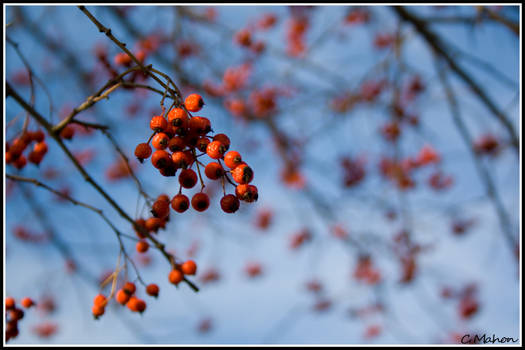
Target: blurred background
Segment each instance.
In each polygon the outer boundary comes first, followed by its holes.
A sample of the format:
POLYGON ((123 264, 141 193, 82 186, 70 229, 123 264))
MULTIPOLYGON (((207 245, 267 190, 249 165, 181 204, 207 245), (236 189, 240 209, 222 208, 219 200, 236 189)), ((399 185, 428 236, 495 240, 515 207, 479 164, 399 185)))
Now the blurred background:
MULTIPOLYGON (((15 298, 30 297, 37 303, 18 323, 19 335, 8 343, 156 343, 160 344, 237 343, 253 344, 458 343, 465 334, 520 338, 520 119, 520 8, 516 6, 410 6, 398 8, 381 6, 87 6, 87 10, 135 55, 171 78, 183 94, 200 93, 206 104, 198 114, 210 119, 214 133, 225 133, 253 170, 260 198, 254 203, 242 202, 238 213, 228 215, 220 209, 221 183, 204 179, 211 203, 207 211, 170 212, 169 223, 154 236, 181 260, 194 259, 198 266, 197 275, 191 279, 201 289, 197 294, 184 283, 177 288, 168 282, 169 264, 157 249, 136 253, 133 227, 78 172, 58 144, 47 135, 48 152, 39 164, 4 163, 6 175, 33 179, 102 211, 116 228, 127 235, 121 239, 132 263, 120 272, 118 283, 136 281, 139 295, 147 302, 147 309, 141 316, 111 301, 100 319, 94 321, 91 311, 93 297, 100 292, 108 295, 111 285, 100 285, 124 260, 115 231, 95 212, 73 204, 32 183, 5 178, 4 294, 15 298), (158 300, 146 295, 136 273, 146 282, 160 285, 158 300)), ((79 8, 73 6, 5 6, 5 81, 54 126, 127 67, 120 50, 79 8)), ((133 220, 152 216, 140 189, 152 198, 179 193, 177 177, 162 177, 148 159, 141 165, 134 156, 135 145, 148 140, 150 118, 161 113, 162 85, 138 73, 104 99, 77 115, 76 120, 107 126, 107 132, 70 123, 75 135, 64 143, 84 168, 133 220)), ((4 112, 4 151, 25 130, 43 130, 15 99, 7 97, 4 112)), ((189 196, 199 191, 198 187, 183 192, 189 196)), ((226 194, 236 189, 226 182, 226 194)))

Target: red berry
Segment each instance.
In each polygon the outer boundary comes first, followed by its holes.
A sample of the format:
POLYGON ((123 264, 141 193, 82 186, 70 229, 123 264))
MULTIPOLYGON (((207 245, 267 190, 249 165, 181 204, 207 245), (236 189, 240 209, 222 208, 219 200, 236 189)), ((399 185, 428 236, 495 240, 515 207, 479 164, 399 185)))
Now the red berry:
POLYGON ((239 199, 234 195, 230 194, 228 194, 223 197, 220 202, 222 210, 227 213, 233 213, 237 211, 239 209, 240 205, 239 199))
POLYGON ((152 150, 150 146, 146 143, 141 143, 137 145, 135 151, 135 156, 141 161, 150 157, 152 150))
POLYGON ((119 289, 116 294, 115 297, 115 298, 119 304, 124 305, 128 302, 131 296, 124 291, 123 289, 119 289))
POLYGON ((186 112, 181 108, 173 108, 168 114, 168 121, 172 126, 176 127, 180 127, 184 128, 187 127, 188 120, 188 116, 186 112))
POLYGON ((226 151, 226 147, 219 141, 214 141, 210 143, 209 143, 206 149, 206 152, 209 157, 213 159, 221 159, 226 151))
POLYGON ((196 148, 202 152, 206 152, 207 148, 207 147, 210 143, 209 139, 206 137, 201 137, 197 139, 196 144, 196 148))
POLYGON ((176 167, 185 169, 193 163, 193 157, 191 153, 182 151, 177 151, 172 154, 171 159, 176 167))
POLYGON ((196 116, 192 117, 189 121, 189 126, 190 132, 192 132, 199 135, 204 135, 211 131, 211 125, 210 120, 204 117, 196 116))
POLYGON ((236 151, 229 151, 229 152, 225 154, 224 159, 226 166, 232 169, 236 168, 238 165, 242 164, 242 159, 240 153, 236 151))
POLYGON ((34 301, 30 298, 28 297, 26 297, 22 299, 20 303, 25 308, 29 308, 34 305, 34 301))
POLYGON ((192 260, 187 260, 189 261, 185 261, 181 266, 181 269, 184 274, 187 275, 195 275, 197 268, 197 267, 196 263, 192 260))
POLYGON ((207 164, 205 168, 205 174, 208 178, 212 180, 216 180, 220 178, 224 173, 224 171, 221 165, 217 162, 212 162, 208 164, 207 164))
POLYGON ((222 134, 217 134, 213 137, 213 141, 218 141, 222 143, 226 150, 228 150, 230 146, 230 140, 227 135, 220 133, 222 134))
POLYGON ((170 160, 170 156, 166 151, 162 150, 156 150, 153 154, 151 158, 151 161, 154 167, 158 169, 162 168, 169 164, 170 160))
POLYGON ((185 100, 185 108, 191 112, 197 112, 203 107, 204 103, 203 99, 202 98, 199 94, 190 94, 185 100))
POLYGON ((149 249, 149 245, 148 242, 144 241, 139 241, 138 243, 137 241, 136 248, 137 252, 141 253, 145 253, 149 249))
POLYGON ((257 201, 258 197, 258 191, 256 186, 252 185, 245 184, 241 184, 236 187, 235 193, 236 191, 236 196, 241 200, 248 202, 252 202, 257 201))
POLYGON ((187 188, 191 188, 195 186, 197 182, 197 174, 191 169, 185 169, 180 173, 179 178, 179 182, 182 187, 187 188))
POLYGON ((170 283, 177 285, 182 281, 184 277, 183 273, 179 270, 177 269, 173 269, 169 274, 169 279, 170 283))
POLYGON ((151 119, 150 124, 150 128, 155 131, 160 132, 164 131, 167 127, 168 124, 167 123, 166 119, 162 116, 155 116, 151 119))
POLYGON ((158 285, 154 284, 149 284, 146 288, 146 293, 151 296, 157 297, 159 293, 159 289, 158 285))
POLYGON ((172 138, 171 138, 168 143, 168 147, 171 152, 182 151, 186 146, 185 140, 181 137, 176 136, 172 138))
POLYGON ((152 138, 152 146, 158 150, 162 150, 166 148, 168 146, 169 138, 165 133, 162 132, 158 133, 152 138))
POLYGON ((253 179, 254 173, 253 175, 253 170, 246 164, 241 164, 232 170, 232 176, 234 180, 235 181, 240 184, 246 184, 250 183, 253 179))
POLYGON ((181 213, 185 212, 189 207, 189 201, 188 197, 182 194, 177 194, 179 195, 174 196, 171 202, 172 207, 176 212, 181 213))
POLYGON ((201 212, 205 211, 209 206, 210 202, 209 203, 209 198, 207 194, 200 192, 193 195, 191 203, 193 208, 198 211, 201 212))
POLYGON ((151 213, 156 217, 161 218, 161 219, 166 217, 169 213, 169 201, 162 200, 158 200, 153 203, 151 213))

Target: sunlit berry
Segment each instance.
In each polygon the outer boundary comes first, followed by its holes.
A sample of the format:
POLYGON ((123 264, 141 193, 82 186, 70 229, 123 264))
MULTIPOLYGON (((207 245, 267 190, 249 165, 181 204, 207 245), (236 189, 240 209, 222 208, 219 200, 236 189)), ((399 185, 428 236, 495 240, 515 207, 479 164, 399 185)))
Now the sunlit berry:
POLYGON ((154 148, 158 150, 162 150, 166 148, 168 146, 169 138, 165 133, 161 132, 159 133, 157 133, 152 139, 152 144, 154 148))
POLYGON ((209 157, 213 159, 219 159, 223 156, 227 149, 220 141, 214 141, 210 143, 209 143, 206 149, 206 152, 209 157))
POLYGON ((167 127, 167 123, 166 119, 162 116, 155 116, 151 119, 150 123, 150 127, 153 131, 160 132, 164 131, 167 127))
POLYGON ((245 184, 241 184, 236 187, 236 188, 235 192, 237 197, 241 200, 248 202, 252 202, 257 201, 258 197, 258 191, 256 186, 252 185, 245 184))
POLYGON ((232 176, 234 180, 235 181, 240 184, 246 184, 250 183, 253 179, 254 173, 253 175, 253 170, 246 164, 240 164, 231 171, 232 176))
POLYGON ((187 110, 191 112, 197 112, 203 107, 204 103, 203 99, 202 98, 199 94, 191 94, 186 98, 184 103, 187 110))
POLYGON ((242 164, 242 158, 239 152, 235 151, 230 151, 226 153, 224 157, 224 161, 227 167, 231 169, 235 169, 238 165, 242 164))
POLYGON ((177 285, 182 281, 183 281, 184 276, 182 272, 183 271, 181 271, 177 269, 173 269, 169 274, 169 279, 170 283, 177 285))
POLYGON ((197 268, 197 267, 196 263, 192 260, 187 260, 189 261, 185 261, 181 266, 181 269, 184 275, 195 275, 197 268))

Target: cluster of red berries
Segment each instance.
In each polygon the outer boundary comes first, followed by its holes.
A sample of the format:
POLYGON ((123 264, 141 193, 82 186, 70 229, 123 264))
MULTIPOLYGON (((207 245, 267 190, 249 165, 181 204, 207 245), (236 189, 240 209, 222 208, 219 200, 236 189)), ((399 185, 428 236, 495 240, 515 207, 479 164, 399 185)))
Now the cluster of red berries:
MULTIPOLYGON (((17 337, 19 333, 18 326, 18 321, 24 317, 24 311, 16 305, 16 300, 12 297, 8 297, 5 299, 6 319, 6 331, 5 329, 6 342, 13 338, 17 337)), ((28 297, 20 299, 20 303, 23 308, 28 309, 34 305, 35 305, 34 301, 28 297)))
MULTIPOLYGON (((126 282, 115 294, 116 301, 121 305, 125 305, 133 312, 143 313, 147 307, 146 302, 135 295, 136 287, 133 282, 126 282)), ((109 301, 107 297, 102 294, 97 294, 93 302, 92 313, 96 320, 105 313, 105 308, 109 301)), ((147 294, 156 298, 159 293, 159 287, 155 284, 148 284, 145 289, 147 294)))
MULTIPOLYGON (((252 202, 257 200, 258 196, 257 188, 250 184, 254 176, 253 170, 243 161, 239 151, 228 151, 230 146, 230 140, 226 134, 207 135, 212 131, 209 119, 201 116, 191 116, 189 112, 198 112, 204 105, 202 97, 197 94, 191 94, 185 99, 184 106, 177 107, 170 110, 166 117, 162 114, 153 117, 150 122, 150 127, 154 132, 148 142, 137 144, 134 155, 142 162, 146 159, 151 157, 151 163, 164 176, 176 176, 177 170, 181 170, 178 177, 180 188, 179 193, 171 199, 171 208, 179 213, 185 212, 191 206, 199 212, 205 211, 210 204, 208 195, 202 191, 205 186, 200 175, 199 165, 204 166, 204 172, 208 179, 227 181, 233 184, 228 176, 229 172, 236 184, 235 195, 225 193, 220 202, 222 210, 227 213, 234 213, 239 209, 240 201, 252 202), (192 197, 191 202, 187 196, 181 193, 182 188, 192 189, 201 178, 201 191, 192 197), (216 161, 211 162, 205 165, 197 158, 205 154, 216 161), (225 170, 220 160, 231 170, 225 170), (195 164, 199 175, 192 168, 195 164), (150 140, 155 152, 151 149, 150 140)), ((169 213, 169 202, 156 200, 152 212, 154 217, 164 219, 169 213)))
POLYGON ((175 266, 170 272, 168 276, 170 283, 177 285, 184 280, 184 275, 195 275, 197 270, 197 264, 192 260, 188 260, 181 264, 175 264, 175 266))
POLYGON ((20 170, 25 167, 28 161, 38 166, 49 149, 45 140, 45 136, 44 131, 38 130, 36 131, 26 131, 19 137, 15 138, 11 144, 6 141, 6 151, 5 158, 6 164, 10 164, 20 170), (33 148, 27 156, 27 157, 23 154, 24 152, 32 142, 35 142, 33 148))

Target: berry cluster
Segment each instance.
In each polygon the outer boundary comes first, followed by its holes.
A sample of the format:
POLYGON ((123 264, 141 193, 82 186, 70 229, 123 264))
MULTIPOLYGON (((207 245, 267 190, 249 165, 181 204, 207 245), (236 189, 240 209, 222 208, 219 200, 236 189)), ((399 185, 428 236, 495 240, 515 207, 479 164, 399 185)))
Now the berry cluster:
MULTIPOLYGON (((8 297, 5 299, 6 321, 6 331, 5 329, 6 342, 12 338, 16 338, 19 334, 18 325, 18 321, 24 317, 24 311, 16 305, 16 300, 12 297, 8 297)), ((20 299, 20 303, 23 308, 28 309, 35 305, 34 301, 28 297, 20 299)))
MULTIPOLYGON (((186 98, 183 106, 173 108, 167 112, 167 117, 163 113, 152 118, 150 122, 150 127, 154 132, 147 142, 136 145, 135 155, 141 162, 151 157, 151 164, 164 176, 175 176, 180 168, 178 179, 180 186, 179 193, 171 199, 171 208, 180 214, 184 212, 191 206, 197 211, 201 212, 206 210, 210 203, 208 195, 202 191, 205 186, 202 179, 199 166, 204 167, 205 176, 211 180, 222 180, 224 195, 220 201, 221 209, 227 213, 234 213, 239 209, 240 201, 252 202, 257 200, 258 196, 257 188, 250 184, 254 176, 253 170, 243 161, 240 153, 236 151, 229 151, 230 140, 226 134, 207 135, 212 131, 210 120, 201 116, 191 116, 190 112, 199 112, 204 104, 202 97, 197 94, 191 94, 186 98), (195 194, 191 200, 182 193, 182 188, 192 189, 200 179, 201 185, 201 191, 195 194), (224 187, 226 181, 237 187, 234 194, 226 194, 224 187), (214 160, 205 166, 198 158, 205 154, 214 160), (228 173, 230 173, 236 184, 229 178, 228 173), (230 171, 223 167, 222 160, 225 165, 230 171), (191 168, 195 165, 197 172, 191 168)), ((152 210, 153 217, 162 219, 169 215, 169 197, 167 201, 158 199, 154 204, 152 210)))
MULTIPOLYGON (((146 302, 135 295, 136 287, 134 283, 127 281, 115 294, 115 300, 121 305, 125 305, 133 312, 143 313, 147 307, 146 302)), ((99 294, 95 296, 93 303, 92 313, 96 320, 97 319, 104 314, 106 305, 108 304, 110 298, 109 298, 102 294, 99 294)), ((159 293, 159 287, 155 284, 148 284, 145 289, 147 294, 156 298, 159 293)))
POLYGON ((19 137, 15 138, 11 144, 6 142, 6 151, 5 158, 6 164, 11 164, 20 170, 25 167, 28 161, 38 166, 49 149, 45 140, 45 136, 44 131, 38 130, 36 131, 26 131, 19 137), (23 154, 24 152, 32 142, 35 142, 33 148, 27 156, 27 157, 23 154))

